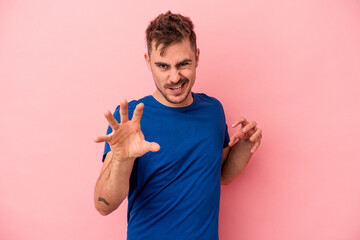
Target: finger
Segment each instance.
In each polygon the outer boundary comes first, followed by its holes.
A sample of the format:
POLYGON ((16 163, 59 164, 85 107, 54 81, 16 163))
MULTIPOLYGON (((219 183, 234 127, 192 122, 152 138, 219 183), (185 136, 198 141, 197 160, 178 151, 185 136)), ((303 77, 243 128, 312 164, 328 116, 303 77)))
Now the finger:
POLYGON ((120 111, 121 123, 126 123, 128 120, 128 104, 126 99, 123 99, 120 103, 120 111))
POLYGON ((251 153, 253 153, 257 150, 260 145, 260 142, 262 141, 259 141, 255 142, 255 143, 251 150, 251 153))
POLYGON ((99 136, 94 138, 94 142, 98 143, 105 142, 109 141, 110 140, 110 136, 106 135, 101 135, 103 136, 99 136))
POLYGON ((232 135, 233 136, 231 137, 236 139, 237 138, 241 139, 244 138, 245 134, 241 131, 239 131, 241 130, 237 131, 232 135))
POLYGON ((104 115, 108 122, 110 126, 113 130, 117 130, 119 127, 119 125, 115 118, 113 116, 111 112, 107 110, 108 111, 105 111, 104 115))
POLYGON ((140 123, 141 118, 142 116, 144 105, 145 104, 141 103, 137 105, 135 109, 133 114, 132 121, 137 122, 135 123, 140 123))
POLYGON ((233 147, 235 145, 235 141, 238 139, 231 137, 229 142, 228 145, 228 146, 233 147))
POLYGON ((237 127, 240 123, 245 123, 243 125, 248 123, 246 119, 243 117, 241 117, 235 121, 232 125, 233 128, 237 127))
POLYGON ((231 137, 228 145, 231 147, 235 145, 240 139, 243 135, 244 134, 239 131, 237 132, 231 137))
POLYGON ((230 144, 230 141, 228 145, 231 147, 235 146, 240 140, 239 138, 234 138, 234 139, 230 144))
POLYGON ((149 147, 149 151, 154 152, 156 152, 160 150, 160 145, 158 143, 154 142, 149 142, 148 147, 149 147))
POLYGON ((262 135, 262 133, 261 129, 257 129, 254 134, 253 133, 249 140, 252 142, 254 142, 261 139, 262 135))
POLYGON ((242 132, 246 133, 247 132, 250 130, 255 128, 257 124, 255 121, 253 121, 249 123, 242 128, 242 132))

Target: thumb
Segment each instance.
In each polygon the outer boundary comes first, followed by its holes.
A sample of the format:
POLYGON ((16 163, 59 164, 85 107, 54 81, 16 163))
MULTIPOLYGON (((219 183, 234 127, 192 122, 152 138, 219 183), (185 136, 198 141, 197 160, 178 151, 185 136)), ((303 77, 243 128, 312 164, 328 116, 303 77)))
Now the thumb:
POLYGON ((239 140, 240 139, 234 136, 233 135, 230 139, 229 143, 227 144, 231 147, 233 147, 239 140))
POLYGON ((154 152, 156 152, 160 150, 160 145, 158 143, 154 142, 149 142, 148 147, 149 145, 149 151, 154 152))

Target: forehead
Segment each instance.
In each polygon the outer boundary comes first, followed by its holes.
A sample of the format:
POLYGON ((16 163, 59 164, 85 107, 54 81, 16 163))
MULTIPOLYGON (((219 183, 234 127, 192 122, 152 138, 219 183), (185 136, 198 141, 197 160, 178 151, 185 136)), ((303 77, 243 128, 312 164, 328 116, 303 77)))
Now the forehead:
POLYGON ((156 50, 155 47, 155 42, 152 42, 152 50, 150 54, 151 56, 150 55, 151 60, 156 61, 161 61, 170 63, 174 62, 175 63, 181 61, 185 59, 191 59, 195 58, 195 53, 191 45, 189 40, 183 40, 183 41, 176 43, 172 44, 165 48, 163 53, 161 56, 161 50, 163 46, 162 43, 156 50))

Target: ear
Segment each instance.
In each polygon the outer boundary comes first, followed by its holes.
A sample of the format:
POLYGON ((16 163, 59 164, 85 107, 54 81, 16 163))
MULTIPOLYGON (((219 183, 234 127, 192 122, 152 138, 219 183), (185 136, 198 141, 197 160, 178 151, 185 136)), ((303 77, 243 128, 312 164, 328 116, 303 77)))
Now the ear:
POLYGON ((145 52, 144 56, 146 63, 148 67, 149 71, 153 71, 151 69, 150 58, 150 57, 147 52, 146 54, 145 52))
POLYGON ((196 68, 198 66, 199 60, 200 51, 199 47, 196 51, 196 68))

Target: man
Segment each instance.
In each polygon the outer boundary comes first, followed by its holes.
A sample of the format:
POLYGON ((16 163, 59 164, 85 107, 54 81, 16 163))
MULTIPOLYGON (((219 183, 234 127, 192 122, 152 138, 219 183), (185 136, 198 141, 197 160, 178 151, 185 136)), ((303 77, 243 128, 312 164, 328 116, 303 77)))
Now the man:
POLYGON ((96 209, 103 215, 107 215, 116 209, 128 195, 128 239, 218 239, 218 223, 220 192, 220 183, 228 184, 240 173, 259 146, 262 135, 255 122, 249 122, 241 117, 231 125, 238 128, 237 132, 229 139, 222 103, 207 95, 190 92, 195 81, 200 52, 196 44, 196 37, 191 19, 169 12, 160 15, 150 23, 146 31, 148 53, 144 54, 147 65, 152 74, 156 87, 154 94, 128 104, 126 100, 122 100, 113 115, 107 110, 104 115, 109 123, 108 135, 96 137, 94 142, 106 142, 103 165, 100 176, 96 184, 94 198, 96 209))

